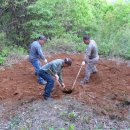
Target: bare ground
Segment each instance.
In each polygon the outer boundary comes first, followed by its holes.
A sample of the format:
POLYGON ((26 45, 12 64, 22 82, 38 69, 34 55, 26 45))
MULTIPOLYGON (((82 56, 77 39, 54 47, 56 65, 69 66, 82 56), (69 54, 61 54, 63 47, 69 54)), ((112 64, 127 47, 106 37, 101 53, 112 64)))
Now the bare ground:
MULTIPOLYGON (((10 129, 27 129, 34 130, 38 129, 47 130, 52 127, 51 126, 57 130, 59 128, 63 128, 67 130, 71 124, 74 124, 76 130, 84 130, 105 129, 128 130, 130 127, 130 106, 125 102, 130 93, 130 67, 127 66, 127 64, 118 64, 111 60, 100 60, 97 65, 98 71, 97 75, 92 75, 91 78, 90 83, 83 87, 80 85, 80 81, 84 76, 85 68, 83 68, 77 81, 73 93, 69 95, 63 93, 60 89, 56 83, 55 85, 55 89, 52 94, 54 101, 47 102, 40 99, 44 90, 44 87, 36 83, 37 79, 33 72, 33 68, 30 63, 26 59, 20 63, 12 65, 11 67, 7 67, 0 71, 0 126, 1 130, 10 129)), ((58 54, 48 58, 50 61, 57 58, 61 58, 70 57, 73 59, 73 63, 72 67, 63 69, 63 78, 67 87, 72 87, 73 82, 75 78, 80 67, 80 66, 76 64, 80 64, 82 60, 82 55, 78 54, 74 55, 62 54, 58 54)))

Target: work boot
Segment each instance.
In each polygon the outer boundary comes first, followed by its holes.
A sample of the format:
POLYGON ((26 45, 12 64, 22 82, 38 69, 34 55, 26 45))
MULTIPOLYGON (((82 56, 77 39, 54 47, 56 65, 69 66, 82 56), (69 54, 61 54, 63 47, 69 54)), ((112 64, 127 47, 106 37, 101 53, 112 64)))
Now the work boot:
POLYGON ((35 72, 34 75, 37 76, 38 76, 37 72, 35 72))
POLYGON ((85 84, 89 83, 89 81, 84 79, 80 82, 81 85, 85 85, 85 84))
POLYGON ((54 98, 50 97, 43 96, 43 100, 49 101, 53 101, 53 99, 54 98))
POLYGON ((93 71, 95 72, 92 72, 92 74, 97 74, 97 71, 93 71))
POLYGON ((43 82, 37 82, 41 85, 46 85, 48 83, 45 81, 41 81, 43 82))
POLYGON ((53 92, 55 89, 56 88, 52 88, 51 92, 53 92))

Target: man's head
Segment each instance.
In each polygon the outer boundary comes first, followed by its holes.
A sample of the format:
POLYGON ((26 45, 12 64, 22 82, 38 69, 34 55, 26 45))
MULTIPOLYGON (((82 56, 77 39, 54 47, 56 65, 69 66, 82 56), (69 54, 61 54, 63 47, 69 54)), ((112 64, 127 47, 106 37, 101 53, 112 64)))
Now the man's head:
POLYGON ((64 61, 64 65, 62 66, 66 67, 71 66, 72 62, 73 61, 69 58, 65 58, 64 61))
POLYGON ((40 44, 44 44, 47 39, 44 35, 41 35, 38 39, 38 40, 40 44))
POLYGON ((83 40, 85 44, 89 44, 90 43, 90 39, 89 35, 84 35, 83 38, 83 40))

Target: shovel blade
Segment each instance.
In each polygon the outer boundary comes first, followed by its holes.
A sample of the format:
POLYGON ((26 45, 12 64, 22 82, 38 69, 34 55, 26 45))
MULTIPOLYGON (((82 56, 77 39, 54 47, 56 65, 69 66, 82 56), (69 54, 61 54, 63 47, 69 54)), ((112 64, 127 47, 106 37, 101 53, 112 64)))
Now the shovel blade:
POLYGON ((71 90, 66 90, 68 89, 64 90, 61 92, 68 94, 70 94, 74 91, 70 89, 71 90))

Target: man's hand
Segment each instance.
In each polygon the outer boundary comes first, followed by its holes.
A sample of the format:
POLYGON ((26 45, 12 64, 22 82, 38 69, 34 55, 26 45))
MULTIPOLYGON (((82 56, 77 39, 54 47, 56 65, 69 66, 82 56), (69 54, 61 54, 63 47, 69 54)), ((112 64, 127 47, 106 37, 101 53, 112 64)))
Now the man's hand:
POLYGON ((84 62, 83 60, 81 65, 84 66, 85 64, 85 60, 84 62))
POLYGON ((48 63, 47 59, 45 59, 44 62, 47 63, 48 63))
POLYGON ((55 76, 56 80, 59 80, 59 77, 56 73, 55 76))
POLYGON ((65 84, 63 83, 61 83, 61 84, 64 90, 65 87, 65 84))

